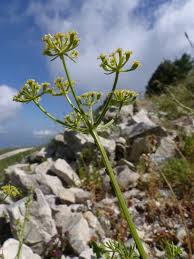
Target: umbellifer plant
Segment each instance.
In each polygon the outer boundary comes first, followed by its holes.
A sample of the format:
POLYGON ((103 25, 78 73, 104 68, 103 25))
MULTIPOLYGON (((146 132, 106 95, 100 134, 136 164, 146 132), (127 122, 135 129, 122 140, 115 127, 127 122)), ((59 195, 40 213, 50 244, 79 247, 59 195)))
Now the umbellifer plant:
POLYGON ((44 55, 49 56, 51 60, 60 59, 64 69, 66 79, 57 76, 53 86, 46 82, 40 84, 33 80, 27 80, 20 92, 14 97, 14 101, 25 103, 33 102, 44 114, 54 121, 69 129, 91 135, 93 138, 102 158, 105 167, 108 174, 119 205, 122 212, 126 220, 131 234, 141 257, 141 258, 146 259, 148 258, 145 251, 136 229, 122 193, 117 181, 106 152, 99 138, 98 132, 105 130, 112 125, 114 121, 112 120, 105 124, 103 123, 103 119, 110 106, 117 104, 120 110, 122 105, 131 103, 135 100, 137 95, 134 91, 126 90, 116 89, 117 84, 120 74, 132 71, 138 68, 140 64, 138 61, 134 61, 130 67, 131 68, 124 68, 132 54, 132 51, 124 51, 120 48, 108 56, 101 54, 99 58, 101 62, 100 67, 104 70, 106 75, 114 74, 115 76, 111 92, 109 93, 105 102, 98 115, 93 113, 93 108, 95 104, 97 104, 102 96, 101 92, 91 91, 78 96, 77 95, 74 87, 76 81, 72 81, 69 74, 66 63, 66 59, 70 59, 74 62, 78 56, 78 52, 76 49, 80 41, 76 32, 70 32, 66 33, 57 33, 53 35, 48 34, 43 37, 43 41, 45 44, 44 55), (64 121, 60 120, 56 118, 45 110, 40 103, 40 99, 44 94, 49 94, 53 96, 64 96, 69 104, 72 108, 72 113, 65 117, 64 121), (74 100, 73 102, 68 94, 71 94, 74 100))

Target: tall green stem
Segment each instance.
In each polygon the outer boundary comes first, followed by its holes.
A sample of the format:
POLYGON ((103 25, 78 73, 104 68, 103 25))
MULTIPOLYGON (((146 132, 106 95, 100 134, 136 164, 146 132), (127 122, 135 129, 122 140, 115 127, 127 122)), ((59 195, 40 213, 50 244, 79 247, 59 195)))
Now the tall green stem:
POLYGON ((114 93, 115 88, 116 90, 117 81, 118 83, 119 72, 116 72, 114 81, 113 85, 112 90, 107 100, 106 101, 106 102, 101 113, 97 119, 97 122, 96 120, 95 124, 96 129, 97 127, 100 123, 104 117, 110 105, 110 103, 114 93))
POLYGON ((65 70, 65 74, 66 74, 69 85, 75 101, 79 109, 79 110, 83 116, 84 118, 85 116, 85 114, 82 108, 75 92, 72 84, 71 79, 68 72, 64 56, 62 55, 60 58, 62 62, 64 70, 65 70))
POLYGON ((112 168, 109 160, 105 150, 102 144, 96 131, 92 129, 91 133, 101 154, 103 161, 104 164, 109 175, 111 182, 113 188, 116 196, 118 200, 119 205, 123 213, 126 220, 132 236, 135 242, 140 255, 142 259, 148 259, 148 256, 147 256, 137 232, 135 225, 130 214, 123 195, 121 191, 115 176, 114 172, 112 168))

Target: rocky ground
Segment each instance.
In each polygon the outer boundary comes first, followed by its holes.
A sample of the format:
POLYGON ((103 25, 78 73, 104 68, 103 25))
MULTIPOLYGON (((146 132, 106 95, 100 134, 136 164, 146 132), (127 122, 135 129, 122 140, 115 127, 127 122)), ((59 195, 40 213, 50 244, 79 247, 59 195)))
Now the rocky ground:
MULTIPOLYGON (((23 220, 25 213, 25 205, 28 192, 32 186, 34 190, 33 198, 29 208, 29 219, 25 228, 25 235, 22 258, 36 259, 41 258, 62 258, 66 259, 75 258, 86 259, 95 258, 91 248, 92 241, 103 241, 111 239, 122 239, 128 246, 133 242, 122 217, 101 160, 91 137, 86 135, 66 130, 63 134, 58 134, 48 146, 26 158, 23 163, 12 166, 6 169, 5 182, 16 186, 22 190, 24 198, 17 200, 7 198, 0 206, 0 230, 1 251, 6 259, 12 259, 16 253, 18 245, 18 232, 16 228, 18 219, 23 220)), ((161 126, 157 117, 143 109, 135 113, 132 106, 124 106, 117 121, 117 126, 102 135, 101 140, 111 160, 119 183, 124 194, 141 238, 150 258, 165 258, 162 243, 164 239, 172 241, 183 249, 182 258, 188 258, 187 238, 185 228, 180 216, 178 207, 169 190, 165 185, 159 184, 161 176, 155 168, 159 168, 162 162, 177 155, 177 148, 175 143, 176 131, 168 131, 161 126)), ((191 212, 188 205, 184 203, 183 212, 187 226, 192 227, 191 212)), ((107 120, 115 116, 115 112, 113 108, 106 116, 107 120)))

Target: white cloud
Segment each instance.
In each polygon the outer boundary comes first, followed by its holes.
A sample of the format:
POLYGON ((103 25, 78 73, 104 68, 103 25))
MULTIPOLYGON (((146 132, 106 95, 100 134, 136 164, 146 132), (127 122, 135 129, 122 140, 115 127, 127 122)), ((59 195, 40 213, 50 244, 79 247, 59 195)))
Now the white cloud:
POLYGON ((21 106, 21 104, 19 103, 17 103, 12 100, 14 95, 16 94, 16 90, 9 86, 5 85, 0 85, 0 124, 4 123, 4 122, 9 120, 16 116, 17 113, 21 106))
POLYGON ((56 131, 51 130, 47 129, 43 129, 45 130, 34 130, 33 135, 36 137, 45 137, 52 136, 56 134, 56 131))
MULTIPOLYGON (((82 1, 80 5, 79 10, 73 9, 74 1, 54 0, 49 0, 46 5, 34 3, 33 1, 27 12, 34 16, 35 22, 41 29, 43 33, 72 30, 73 29, 78 31, 81 37, 80 54, 80 58, 77 64, 71 64, 72 68, 70 70, 73 79, 77 80, 79 87, 85 90, 92 87, 103 90, 110 88, 112 77, 104 76, 102 71, 98 67, 98 62, 96 58, 101 52, 107 51, 111 51, 119 47, 130 49, 134 51, 134 59, 139 59, 142 63, 142 67, 139 71, 124 75, 122 74, 119 86, 125 88, 130 88, 138 90, 142 90, 158 64, 165 58, 174 58, 180 56, 184 51, 191 52, 190 47, 184 36, 186 30, 194 39, 194 21, 193 16, 194 4, 194 0, 173 0, 157 6, 153 14, 155 23, 150 26, 150 21, 145 17, 139 17, 133 12, 142 2, 139 0, 119 0, 119 4, 117 0, 94 0, 82 1)), ((61 70, 58 62, 51 62, 49 66, 52 75, 56 75, 61 70)))

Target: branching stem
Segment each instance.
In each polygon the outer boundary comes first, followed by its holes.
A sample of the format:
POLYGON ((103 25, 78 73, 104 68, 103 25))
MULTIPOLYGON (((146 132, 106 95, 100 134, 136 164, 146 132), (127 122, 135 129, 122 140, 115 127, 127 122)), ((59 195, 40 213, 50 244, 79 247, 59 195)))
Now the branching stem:
POLYGON ((110 105, 110 103, 114 93, 114 91, 116 88, 119 76, 119 72, 116 72, 114 81, 111 93, 110 94, 106 101, 106 102, 101 113, 97 119, 95 123, 95 124, 96 129, 104 117, 110 105))

